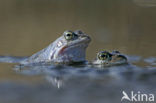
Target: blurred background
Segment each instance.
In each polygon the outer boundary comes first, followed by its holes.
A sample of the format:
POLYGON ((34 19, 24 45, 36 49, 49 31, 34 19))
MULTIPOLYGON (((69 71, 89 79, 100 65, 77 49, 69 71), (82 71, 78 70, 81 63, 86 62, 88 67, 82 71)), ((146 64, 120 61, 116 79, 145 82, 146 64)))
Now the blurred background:
POLYGON ((29 56, 47 46, 57 38, 62 35, 65 30, 76 30, 78 29, 83 31, 92 37, 92 42, 88 49, 87 54, 87 58, 90 60, 95 58, 97 52, 101 50, 112 50, 116 49, 126 54, 132 54, 144 56, 146 57, 151 56, 156 56, 155 49, 156 51, 156 39, 156 1, 154 0, 91 0, 21 0, 0 0, 0 55, 29 56))
MULTIPOLYGON (((23 56, 30 56, 35 53, 44 48, 60 36, 66 30, 81 30, 92 37, 92 41, 87 50, 87 59, 91 60, 95 58, 97 52, 102 50, 106 50, 110 51, 114 50, 118 50, 125 54, 130 55, 134 55, 144 57, 142 58, 155 57, 156 55, 156 0, 0 0, 0 55, 23 56)), ((33 76, 27 77, 28 76, 17 75, 13 70, 9 69, 12 68, 14 64, 10 64, 0 63, 0 77, 1 83, 5 81, 5 85, 0 83, 0 87, 5 89, 0 89, 1 97, 3 93, 7 93, 13 98, 7 100, 7 99, 0 100, 0 102, 4 102, 9 103, 9 101, 15 101, 20 98, 19 103, 25 98, 22 97, 17 97, 20 95, 15 95, 15 97, 12 97, 15 94, 10 94, 10 92, 16 92, 10 90, 21 88, 21 91, 18 91, 17 94, 21 94, 26 91, 28 98, 22 102, 26 103, 29 101, 33 102, 31 97, 29 95, 34 88, 37 88, 34 90, 39 91, 41 87, 37 84, 37 87, 32 87, 31 89, 23 84, 22 83, 22 87, 15 85, 11 83, 7 84, 6 81, 13 80, 14 83, 20 81, 25 84, 29 83, 31 84, 40 83, 42 81, 40 76, 33 76), (5 87, 11 84, 14 86, 11 89, 9 86, 7 89, 5 87), (6 92, 8 88, 10 91, 6 92)), ((47 95, 49 95, 48 88, 53 91, 52 87, 46 87, 42 86, 41 95, 43 92, 47 95)), ((93 94, 95 101, 101 99, 101 102, 103 97, 95 97, 93 94)), ((89 101, 92 97, 88 97, 85 103, 89 101)), ((68 103, 73 102, 72 101, 65 100, 68 103)), ((107 98, 105 102, 109 102, 110 98, 107 100, 107 98)), ((44 103, 48 103, 48 99, 47 102, 43 99, 44 103)), ((39 103, 36 98, 34 101, 39 103)), ((75 95, 74 94, 75 98, 80 95, 75 95)), ((71 97, 72 93, 67 96, 71 97)), ((63 98, 66 94, 62 95, 63 98)), ((108 94, 112 96, 114 94, 108 94)), ((83 100, 83 96, 81 99, 83 100)), ((56 94, 49 94, 54 95, 56 94)), ((75 88, 72 89, 75 90, 75 88)))

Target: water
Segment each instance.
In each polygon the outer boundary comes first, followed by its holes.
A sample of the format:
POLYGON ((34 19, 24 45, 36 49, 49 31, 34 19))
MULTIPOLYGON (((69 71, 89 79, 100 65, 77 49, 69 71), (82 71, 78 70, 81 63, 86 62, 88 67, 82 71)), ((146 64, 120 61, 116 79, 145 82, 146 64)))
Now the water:
POLYGON ((128 65, 106 68, 103 70, 96 70, 100 68, 81 66, 56 66, 52 65, 44 66, 37 66, 33 67, 29 66, 21 68, 17 67, 16 64, 0 63, 0 103, 52 103, 50 102, 59 103, 109 103, 120 103, 123 89, 128 93, 131 91, 139 91, 142 93, 151 93, 156 95, 155 81, 156 67, 156 40, 155 42, 156 34, 156 4, 155 0, 97 0, 99 1, 91 0, 60 0, 62 1, 54 0, 25 0, 21 1, 17 0, 0 0, 0 55, 22 56, 29 56, 45 47, 61 35, 66 29, 75 30, 80 29, 92 37, 92 41, 87 50, 87 60, 93 60, 95 57, 97 52, 103 50, 107 50, 111 51, 115 49, 129 56, 128 59, 132 65, 128 65))

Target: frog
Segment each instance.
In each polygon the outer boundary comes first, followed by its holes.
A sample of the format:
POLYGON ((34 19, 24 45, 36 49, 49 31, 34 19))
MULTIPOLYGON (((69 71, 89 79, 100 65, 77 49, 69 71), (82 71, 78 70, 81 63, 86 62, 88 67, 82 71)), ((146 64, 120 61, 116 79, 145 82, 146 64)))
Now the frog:
POLYGON ((89 36, 80 30, 73 31, 69 30, 67 30, 63 32, 63 34, 48 46, 40 51, 25 59, 20 62, 20 64, 38 63, 48 62, 59 63, 65 63, 70 64, 76 62, 84 62, 86 61, 85 56, 86 58, 86 50, 88 46, 91 41, 91 40, 90 36, 89 36))
POLYGON ((128 63, 127 57, 119 52, 120 51, 115 50, 111 52, 113 53, 111 53, 105 50, 98 52, 97 55, 96 59, 92 61, 92 64, 95 65, 112 66, 126 64, 128 63))

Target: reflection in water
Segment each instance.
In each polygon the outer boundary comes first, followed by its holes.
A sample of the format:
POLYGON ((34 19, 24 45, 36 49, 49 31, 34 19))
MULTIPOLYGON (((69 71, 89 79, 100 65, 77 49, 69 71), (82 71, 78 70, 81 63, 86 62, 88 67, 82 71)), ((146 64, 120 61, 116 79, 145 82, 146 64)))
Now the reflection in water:
POLYGON ((0 55, 23 56, 29 56, 45 47, 61 35, 64 30, 74 30, 79 29, 85 31, 88 35, 92 37, 92 43, 87 50, 87 59, 91 60, 95 57, 97 52, 101 50, 118 50, 127 55, 136 55, 129 57, 130 62, 135 64, 137 66, 122 66, 107 68, 109 69, 99 70, 99 67, 88 67, 54 66, 27 66, 19 68, 15 67, 16 73, 11 69, 14 64, 0 63, 0 103, 49 103, 53 102, 58 103, 121 103, 122 91, 125 90, 126 92, 135 91, 140 91, 143 93, 151 93, 156 94, 155 82, 156 78, 155 67, 156 33, 156 12, 155 0, 81 0, 0 0, 0 55), (127 72, 127 68, 129 68, 127 72))
POLYGON ((58 88, 62 87, 64 82, 63 78, 60 76, 55 77, 48 75, 47 74, 46 79, 47 81, 58 88))
POLYGON ((25 75, 29 75, 27 76, 34 75, 42 75, 49 83, 58 88, 62 88, 61 87, 66 85, 66 82, 70 82, 73 78, 88 78, 93 79, 108 78, 108 81, 116 81, 116 80, 121 82, 126 81, 130 79, 135 81, 136 80, 144 73, 144 69, 131 64, 127 64, 123 65, 109 67, 94 65, 95 66, 87 65, 80 66, 82 67, 77 66, 73 66, 57 65, 53 65, 47 64, 49 65, 27 65, 23 66, 19 65, 15 66, 14 70, 18 73, 25 75))
POLYGON ((143 60, 151 65, 156 65, 156 58, 152 57, 150 57, 145 59, 143 60))
MULTIPOLYGON (((119 103, 121 99, 122 92, 123 90, 127 92, 136 91, 134 92, 140 91, 143 93, 156 93, 153 91, 156 91, 155 85, 156 73, 155 69, 143 68, 130 64, 129 65, 125 65, 109 67, 94 67, 86 65, 82 66, 77 66, 57 65, 53 65, 47 64, 49 65, 28 65, 24 66, 18 65, 13 68, 19 76, 20 75, 25 76, 26 78, 30 77, 34 78, 34 76, 38 76, 43 78, 42 79, 37 80, 41 82, 37 83, 33 84, 33 85, 28 82, 24 81, 20 83, 18 82, 1 82, 0 85, 0 92, 1 90, 0 96, 0 100, 1 102, 5 101, 7 103, 13 102, 20 103, 24 101, 31 103, 42 103, 57 102, 62 103, 62 101, 65 103, 79 103, 80 101, 85 103, 89 103, 96 102, 100 103, 107 102, 112 103, 116 102, 119 103), (2 95, 3 92, 6 93, 2 95)), ((31 81, 31 79, 27 80, 31 81)))

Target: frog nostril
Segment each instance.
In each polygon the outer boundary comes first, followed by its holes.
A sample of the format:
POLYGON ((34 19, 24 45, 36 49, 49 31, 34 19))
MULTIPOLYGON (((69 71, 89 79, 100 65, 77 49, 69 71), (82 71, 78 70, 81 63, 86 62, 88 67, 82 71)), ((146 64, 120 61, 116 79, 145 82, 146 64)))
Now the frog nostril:
POLYGON ((115 50, 111 52, 114 53, 115 53, 119 54, 120 52, 116 50, 115 50))
POLYGON ((80 30, 76 30, 75 33, 78 34, 85 34, 80 30))

